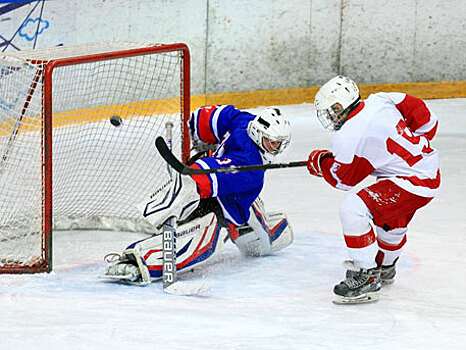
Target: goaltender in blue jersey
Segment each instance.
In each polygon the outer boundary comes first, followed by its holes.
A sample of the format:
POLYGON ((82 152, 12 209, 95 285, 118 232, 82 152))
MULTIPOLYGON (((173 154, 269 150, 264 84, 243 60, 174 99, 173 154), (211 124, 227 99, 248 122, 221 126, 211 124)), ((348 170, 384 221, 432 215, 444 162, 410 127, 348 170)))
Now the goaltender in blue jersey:
MULTIPOLYGON (((189 123, 190 130, 194 140, 206 143, 219 145, 211 157, 206 157, 198 160, 190 167, 203 169, 260 164, 267 160, 266 156, 271 153, 266 151, 264 147, 259 148, 248 134, 248 126, 256 117, 248 112, 243 112, 229 105, 221 106, 208 106, 200 108, 193 116, 189 123)), ((216 197, 223 211, 226 220, 231 223, 240 226, 248 221, 250 214, 249 209, 263 188, 265 170, 257 171, 230 173, 214 173, 206 175, 196 175, 192 177, 196 181, 200 198, 216 197)), ((285 148, 288 140, 284 139, 274 152, 278 153, 285 148)))
MULTIPOLYGON (((142 203, 140 208, 145 218, 159 228, 170 218, 176 217, 177 227, 177 259, 176 266, 178 271, 189 270, 203 263, 219 252, 229 237, 234 242, 242 254, 248 256, 263 256, 268 255, 291 244, 294 236, 285 213, 267 213, 259 197, 264 185, 265 170, 255 170, 229 173, 214 173, 198 175, 174 175, 170 188, 156 190, 149 200, 142 203)), ((192 114, 189 125, 194 150, 201 151, 188 162, 190 167, 198 169, 208 169, 271 163, 289 144, 291 135, 289 122, 285 119, 277 107, 268 107, 257 115, 238 109, 231 105, 203 106, 192 114)), ((110 279, 140 284, 148 283, 162 277, 162 240, 160 232, 156 232, 153 236, 129 245, 118 258, 110 261, 104 276, 110 279)))

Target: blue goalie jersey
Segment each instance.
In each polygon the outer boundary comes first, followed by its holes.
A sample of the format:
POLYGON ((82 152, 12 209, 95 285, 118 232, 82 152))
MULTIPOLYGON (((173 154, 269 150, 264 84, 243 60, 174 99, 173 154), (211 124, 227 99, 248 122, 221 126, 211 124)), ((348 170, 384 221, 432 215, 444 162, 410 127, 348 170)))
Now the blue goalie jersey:
MULTIPOLYGON (((190 167, 194 168, 207 169, 224 167, 263 164, 263 159, 258 148, 247 134, 248 123, 256 117, 248 112, 241 111, 230 105, 220 105, 218 106, 205 106, 198 109, 192 116, 189 122, 190 131, 194 138, 206 143, 219 144, 213 156, 199 159, 190 167)), ((262 190, 264 182, 264 170, 242 172, 197 175, 191 177, 196 181, 201 198, 217 197, 227 221, 240 226, 249 220, 249 209, 262 190)))

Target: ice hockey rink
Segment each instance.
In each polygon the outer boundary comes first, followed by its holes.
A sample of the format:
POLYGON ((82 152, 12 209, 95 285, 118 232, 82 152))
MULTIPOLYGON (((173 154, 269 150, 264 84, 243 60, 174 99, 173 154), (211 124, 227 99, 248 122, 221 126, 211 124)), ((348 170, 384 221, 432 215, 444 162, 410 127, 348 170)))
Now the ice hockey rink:
MULTIPOLYGON (((187 297, 164 294, 160 282, 142 287, 105 283, 97 278, 105 266, 101 258, 108 252, 119 252, 127 245, 144 236, 132 233, 81 231, 56 233, 54 240, 54 272, 50 274, 24 275, 0 275, 0 349, 346 349, 464 349, 466 345, 466 232, 464 199, 466 187, 466 99, 427 100, 427 103, 439 118, 439 129, 432 145, 440 151, 442 183, 438 197, 417 213, 409 228, 407 245, 398 265, 398 273, 395 284, 382 288, 379 302, 360 305, 335 305, 331 302, 333 285, 342 279, 345 271, 341 263, 347 257, 338 219, 338 208, 346 193, 332 188, 322 180, 308 175, 306 168, 268 170, 263 196, 267 211, 286 211, 294 229, 295 241, 291 246, 270 257, 255 259, 243 259, 230 241, 217 259, 202 268, 181 277, 182 282, 210 281, 213 287, 202 296, 187 297)), ((291 145, 280 161, 304 160, 313 148, 330 148, 332 134, 321 127, 310 104, 280 107, 291 121, 293 132, 291 145)))

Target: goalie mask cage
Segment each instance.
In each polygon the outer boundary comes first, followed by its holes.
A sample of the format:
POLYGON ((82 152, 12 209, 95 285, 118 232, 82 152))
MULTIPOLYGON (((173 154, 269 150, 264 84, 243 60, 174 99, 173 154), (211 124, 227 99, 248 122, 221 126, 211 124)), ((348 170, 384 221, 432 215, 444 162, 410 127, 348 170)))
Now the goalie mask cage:
POLYGON ((168 179, 166 164, 155 150, 154 141, 157 136, 165 136, 165 122, 173 122, 173 150, 185 161, 189 155, 189 133, 187 127, 190 108, 190 62, 189 50, 185 44, 156 45, 128 43, 99 43, 1 54, 0 89, 0 273, 23 273, 52 271, 52 231, 58 229, 91 228, 151 232, 151 227, 143 218, 136 206, 168 179), (114 125, 109 121, 115 116, 122 119, 121 125, 114 125))

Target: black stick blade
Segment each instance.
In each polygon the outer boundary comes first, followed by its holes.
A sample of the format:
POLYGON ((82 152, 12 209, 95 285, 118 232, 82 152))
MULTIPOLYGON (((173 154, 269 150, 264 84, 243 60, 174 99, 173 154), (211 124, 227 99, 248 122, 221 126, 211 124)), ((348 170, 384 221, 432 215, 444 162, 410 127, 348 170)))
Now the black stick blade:
POLYGON ((179 161, 173 154, 168 147, 165 141, 162 136, 161 138, 160 136, 156 138, 155 143, 156 147, 158 151, 162 157, 167 163, 169 165, 176 171, 182 174, 183 174, 184 169, 187 168, 184 164, 179 161))

